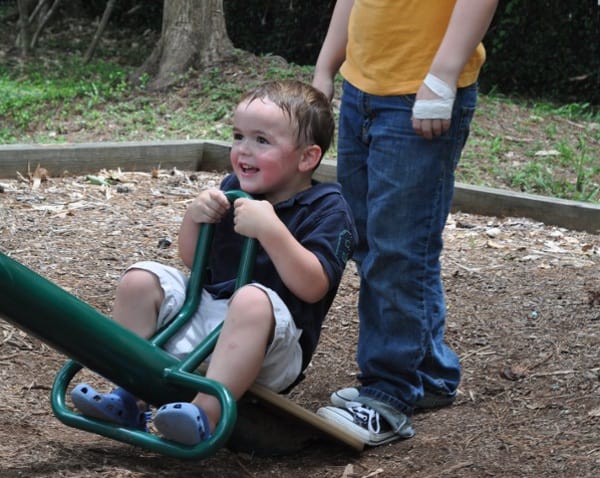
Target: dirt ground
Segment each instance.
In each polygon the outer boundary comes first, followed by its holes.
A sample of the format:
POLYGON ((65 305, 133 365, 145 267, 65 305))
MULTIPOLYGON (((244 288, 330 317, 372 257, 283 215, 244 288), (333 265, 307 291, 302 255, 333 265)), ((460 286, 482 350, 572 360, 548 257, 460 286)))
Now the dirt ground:
MULTIPOLYGON (((417 477, 596 477, 600 466, 600 242, 599 236, 552 227, 521 218, 495 218, 453 213, 447 225, 443 269, 448 305, 447 340, 460 355, 464 371, 458 399, 453 407, 414 416, 415 438, 356 453, 335 443, 321 442, 289 456, 263 457, 223 449, 208 459, 193 462, 171 458, 65 426, 52 415, 49 394, 55 375, 67 358, 36 339, 0 319, 0 477, 282 477, 417 477)), ((117 279, 125 266, 143 257, 179 265, 175 243, 178 225, 188 202, 200 188, 218 184, 218 174, 157 171, 150 173, 99 172, 95 177, 63 177, 40 182, 24 179, 0 180, 0 250, 108 315, 117 279), (98 177, 112 179, 111 187, 98 185, 98 177)), ((291 398, 311 411, 328 402, 329 393, 338 387, 356 384, 355 348, 358 330, 356 308, 358 281, 351 265, 325 325, 321 341, 304 382, 292 392, 291 398)))

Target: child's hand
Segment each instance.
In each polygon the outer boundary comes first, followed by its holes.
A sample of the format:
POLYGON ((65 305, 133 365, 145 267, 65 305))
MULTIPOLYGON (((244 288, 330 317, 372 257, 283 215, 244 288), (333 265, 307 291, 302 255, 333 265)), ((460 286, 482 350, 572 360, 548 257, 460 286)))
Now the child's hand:
POLYGON ((260 239, 260 237, 269 231, 274 225, 279 223, 272 204, 265 200, 255 200, 247 198, 240 198, 235 200, 234 205, 234 229, 237 233, 251 238, 260 239))
POLYGON ((450 85, 432 74, 428 74, 416 95, 416 99, 414 104, 412 121, 413 127, 418 134, 428 139, 431 139, 441 135, 449 129, 451 123, 452 111, 456 93, 456 87, 450 85))
POLYGON ((199 194, 188 207, 188 212, 193 221, 197 223, 218 223, 230 207, 230 203, 223 191, 216 189, 207 189, 199 194))

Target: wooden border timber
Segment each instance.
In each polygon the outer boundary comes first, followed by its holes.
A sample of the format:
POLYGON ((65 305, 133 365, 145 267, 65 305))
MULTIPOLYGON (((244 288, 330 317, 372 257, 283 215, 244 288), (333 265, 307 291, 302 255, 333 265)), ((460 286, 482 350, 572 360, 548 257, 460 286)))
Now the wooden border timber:
POLYGON ((584 231, 594 234, 600 234, 600 203, 586 203, 523 193, 514 192, 486 187, 473 186, 464 184, 457 184, 452 208, 464 212, 488 216, 507 217, 527 217, 541 222, 548 225, 554 225, 568 229, 584 231))
POLYGON ((169 169, 175 167, 182 170, 200 170, 203 155, 204 141, 166 141, 164 142, 120 142, 36 145, 27 145, 21 144, 0 146, 0 178, 14 178, 17 171, 25 176, 39 165, 45 168, 51 176, 94 174, 102 169, 113 170, 119 168, 125 171, 149 171, 155 168, 169 169))
MULTIPOLYGON (((575 230, 579 230, 596 234, 600 233, 600 204, 579 202, 486 187, 456 183, 452 207, 453 211, 489 216, 504 217, 508 216, 517 217, 526 217, 548 224, 575 230)), ((336 174, 336 165, 334 161, 324 160, 315 177, 321 180, 335 180, 336 174)))
MULTIPOLYGON (((35 145, 20 144, 0 146, 0 178, 13 178, 17 172, 25 175, 40 165, 47 169, 51 176, 59 176, 67 173, 75 175, 96 173, 101 169, 114 169, 147 171, 159 167, 165 169, 175 167, 182 170, 229 170, 229 143, 221 141, 182 140, 177 141, 143 142, 118 142, 71 144, 35 145)), ((526 217, 551 225, 598 234, 600 230, 600 204, 564 200, 535 195, 456 183, 453 209, 467 213, 501 217, 507 216, 526 217)), ((324 160, 315 175, 316 179, 323 181, 336 180, 336 163, 332 160, 324 160)))

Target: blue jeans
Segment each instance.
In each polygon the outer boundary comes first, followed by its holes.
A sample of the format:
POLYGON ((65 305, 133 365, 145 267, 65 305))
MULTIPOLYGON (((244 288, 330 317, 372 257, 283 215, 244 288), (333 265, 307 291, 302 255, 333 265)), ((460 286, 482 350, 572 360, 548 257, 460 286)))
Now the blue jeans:
POLYGON ((359 244, 353 257, 358 267, 361 282, 358 308, 360 324, 357 357, 360 370, 361 394, 383 402, 406 414, 411 414, 415 403, 425 392, 454 395, 460 381, 461 370, 458 357, 444 342, 446 308, 441 276, 440 257, 443 245, 442 235, 452 201, 454 186, 454 172, 466 141, 477 98, 477 85, 458 90, 450 129, 440 137, 429 141, 417 135, 410 124, 414 95, 400 96, 378 96, 366 94, 345 81, 340 111, 337 168, 339 182, 354 214, 359 236, 359 244))

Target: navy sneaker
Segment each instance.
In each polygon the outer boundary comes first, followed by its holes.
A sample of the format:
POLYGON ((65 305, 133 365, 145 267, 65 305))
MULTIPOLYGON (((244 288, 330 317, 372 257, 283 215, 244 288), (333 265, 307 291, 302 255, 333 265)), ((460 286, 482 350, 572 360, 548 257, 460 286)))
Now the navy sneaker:
POLYGON ((345 408, 328 406, 318 409, 317 414, 323 418, 338 425, 345 431, 369 446, 379 446, 401 438, 409 438, 415 435, 409 418, 402 414, 399 428, 395 431, 386 420, 381 416, 379 412, 368 406, 357 402, 350 401, 345 403, 345 408))

